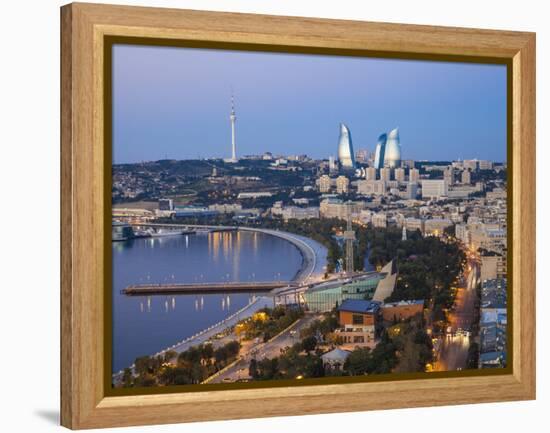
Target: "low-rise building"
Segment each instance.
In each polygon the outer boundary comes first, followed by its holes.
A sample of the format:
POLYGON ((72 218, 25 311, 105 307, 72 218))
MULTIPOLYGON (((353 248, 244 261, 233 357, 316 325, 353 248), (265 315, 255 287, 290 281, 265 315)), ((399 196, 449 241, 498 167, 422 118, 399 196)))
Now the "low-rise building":
POLYGON ((328 198, 321 201, 319 209, 320 217, 325 218, 332 218, 347 219, 349 211, 353 215, 358 215, 364 207, 364 203, 360 202, 344 203, 342 200, 333 198, 328 198))
POLYGON ((506 278, 507 277, 507 273, 506 256, 498 253, 491 253, 482 254, 481 259, 481 268, 480 277, 481 281, 506 278))
POLYGON ((387 216, 385 212, 379 212, 372 215, 371 220, 373 227, 378 228, 386 228, 387 226, 387 216))
POLYGON ((453 226, 453 222, 448 219, 436 218, 431 219, 424 220, 424 234, 426 235, 441 236, 446 228, 453 226))
POLYGON ((418 218, 408 217, 410 218, 406 218, 404 223, 407 231, 414 231, 419 230, 422 234, 424 231, 424 222, 422 219, 418 218))
POLYGON ((339 348, 336 348, 320 356, 322 360, 324 368, 329 368, 333 370, 341 370, 345 363, 351 352, 346 350, 343 350, 339 348))
POLYGON ((501 253, 506 249, 507 241, 507 234, 505 229, 498 226, 493 226, 486 224, 484 224, 470 231, 470 247, 476 250, 480 248, 501 253))
POLYGON ((234 213, 238 212, 242 210, 242 205, 238 203, 229 203, 225 204, 212 204, 207 207, 211 210, 217 211, 221 213, 227 214, 228 213, 234 213))
POLYGON ((270 197, 274 194, 271 192, 264 191, 260 191, 258 192, 242 192, 238 194, 237 198, 240 199, 252 199, 266 197, 270 197))
POLYGON ((293 206, 287 206, 282 211, 282 216, 285 221, 287 221, 290 219, 294 219, 301 220, 306 219, 319 218, 320 215, 318 207, 305 207, 305 208, 293 206))
POLYGON ((411 300, 409 301, 402 301, 390 303, 386 303, 381 306, 382 319, 387 322, 395 322, 405 320, 415 316, 423 314, 424 304, 424 300, 411 300))
POLYGON ((481 289, 480 322, 480 351, 479 368, 486 368, 505 367, 507 363, 507 288, 506 279, 483 280, 481 289))
POLYGON ((488 160, 479 160, 478 162, 478 166, 480 170, 492 170, 493 168, 493 162, 488 160))
POLYGON ((359 347, 372 346, 376 338, 376 331, 379 320, 380 310, 380 303, 361 299, 346 299, 338 308, 338 320, 340 328, 335 331, 334 335, 342 340, 344 344, 359 347))

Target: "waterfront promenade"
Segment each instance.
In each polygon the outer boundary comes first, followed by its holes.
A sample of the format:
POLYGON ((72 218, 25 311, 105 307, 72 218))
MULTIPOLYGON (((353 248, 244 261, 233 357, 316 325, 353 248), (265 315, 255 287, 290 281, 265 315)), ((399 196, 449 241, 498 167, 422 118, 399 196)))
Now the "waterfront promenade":
POLYGON ((239 230, 248 231, 254 231, 259 232, 284 239, 296 246, 299 250, 304 260, 302 266, 293 279, 293 282, 304 284, 309 280, 318 280, 323 277, 326 270, 327 247, 314 240, 297 234, 277 230, 243 227, 239 227, 239 230))
MULTIPOLYGON (((326 270, 326 263, 327 249, 321 244, 309 238, 295 234, 282 231, 258 228, 238 227, 238 230, 262 233, 284 239, 297 247, 303 257, 302 265, 290 283, 298 285, 304 285, 321 280, 326 270)), ((158 356, 170 350, 180 353, 194 346, 200 345, 220 333, 233 326, 238 322, 251 316, 259 310, 265 307, 274 307, 274 296, 279 290, 275 288, 270 292, 259 298, 224 319, 189 337, 151 356, 158 356)), ((282 290, 288 289, 289 281, 275 284, 282 290)), ((123 372, 121 371, 112 375, 115 382, 120 381, 123 372)), ((218 226, 222 228, 233 228, 235 227, 218 226)))
MULTIPOLYGON (((197 346, 206 342, 218 334, 233 326, 243 319, 251 316, 255 313, 263 308, 273 306, 273 300, 271 297, 263 296, 257 298, 253 301, 226 318, 195 334, 186 338, 179 342, 158 352, 150 356, 155 357, 159 356, 169 351, 173 351, 178 354, 187 350, 193 346, 197 346)), ((115 382, 121 380, 123 372, 122 370, 112 375, 115 382)), ((133 369, 133 364, 128 368, 133 369)))

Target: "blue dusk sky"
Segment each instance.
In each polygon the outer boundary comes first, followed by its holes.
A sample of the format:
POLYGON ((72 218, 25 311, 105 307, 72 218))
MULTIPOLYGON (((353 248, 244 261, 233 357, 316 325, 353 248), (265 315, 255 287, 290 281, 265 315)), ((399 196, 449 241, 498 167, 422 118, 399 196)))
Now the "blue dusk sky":
POLYGON ((292 54, 266 53, 180 48, 114 45, 113 50, 113 159, 116 164, 163 159, 189 159, 231 156, 231 137, 229 116, 231 88, 235 95, 237 121, 236 130, 238 155, 259 154, 268 151, 278 154, 306 154, 318 159, 336 155, 340 121, 350 128, 354 148, 373 151, 380 134, 399 126, 403 159, 428 160, 477 159, 506 160, 506 66, 496 65, 292 54))

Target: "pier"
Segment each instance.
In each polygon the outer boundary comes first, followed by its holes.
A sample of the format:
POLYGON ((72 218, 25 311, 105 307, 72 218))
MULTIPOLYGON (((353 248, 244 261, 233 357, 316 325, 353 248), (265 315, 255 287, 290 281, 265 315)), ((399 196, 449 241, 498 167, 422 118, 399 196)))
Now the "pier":
POLYGON ((199 225, 193 224, 163 223, 133 222, 129 224, 133 227, 144 228, 170 228, 170 229, 187 231, 191 233, 202 232, 207 232, 211 233, 220 232, 233 232, 238 230, 238 227, 234 226, 199 225))
POLYGON ((267 282, 232 282, 210 283, 192 283, 184 284, 176 283, 131 285, 122 290, 122 293, 129 295, 188 294, 211 293, 246 292, 268 292, 277 288, 288 288, 297 287, 297 283, 290 281, 269 281, 267 282))

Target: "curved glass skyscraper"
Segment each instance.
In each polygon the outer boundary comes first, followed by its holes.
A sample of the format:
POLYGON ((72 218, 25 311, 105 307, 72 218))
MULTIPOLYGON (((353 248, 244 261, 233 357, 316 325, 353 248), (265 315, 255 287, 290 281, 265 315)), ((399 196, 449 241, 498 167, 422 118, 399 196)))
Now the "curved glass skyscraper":
POLYGON ((384 167, 395 168, 399 167, 401 163, 401 148, 398 128, 395 128, 387 134, 385 133, 379 136, 375 152, 374 168, 380 169, 384 167))
POLYGON ((385 149, 384 162, 384 166, 388 167, 393 168, 399 167, 401 163, 401 149, 399 137, 399 132, 397 127, 388 133, 387 138, 385 149))
POLYGON ((374 168, 378 169, 382 168, 384 164, 384 160, 385 150, 387 138, 387 134, 384 133, 379 136, 376 147, 375 152, 374 168))
POLYGON ((340 134, 338 148, 338 159, 343 169, 355 169, 355 158, 353 149, 352 142, 351 134, 348 127, 342 123, 340 125, 340 134))

